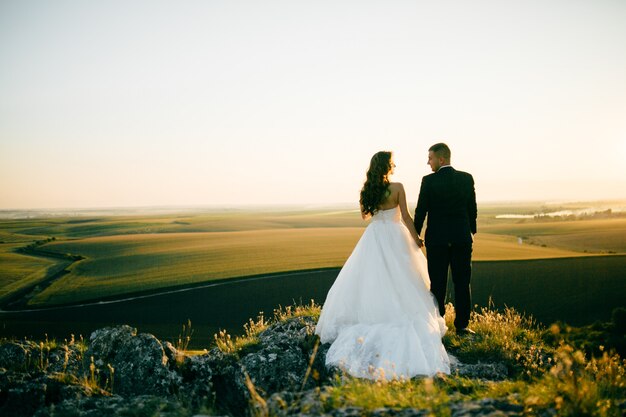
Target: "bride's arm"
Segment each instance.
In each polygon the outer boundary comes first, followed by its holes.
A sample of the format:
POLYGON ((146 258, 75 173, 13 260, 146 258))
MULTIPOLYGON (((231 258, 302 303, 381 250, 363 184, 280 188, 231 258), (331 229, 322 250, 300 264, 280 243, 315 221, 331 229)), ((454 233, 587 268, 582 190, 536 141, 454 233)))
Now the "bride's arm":
POLYGON ((419 237, 414 224, 413 220, 408 211, 405 191, 403 185, 399 182, 399 200, 398 200, 401 212, 402 219, 404 223, 408 229, 411 235, 418 245, 419 247, 423 247, 423 242, 419 237))

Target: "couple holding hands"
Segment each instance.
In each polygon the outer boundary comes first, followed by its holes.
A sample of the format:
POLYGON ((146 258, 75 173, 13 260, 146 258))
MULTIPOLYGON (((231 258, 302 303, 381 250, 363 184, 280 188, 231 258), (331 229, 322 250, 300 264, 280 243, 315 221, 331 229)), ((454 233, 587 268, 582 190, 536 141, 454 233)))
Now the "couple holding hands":
POLYGON ((428 150, 428 161, 433 173, 423 177, 414 218, 409 215, 403 184, 389 180, 395 169, 392 152, 377 152, 372 158, 360 196, 362 218, 372 219, 328 292, 315 331, 323 343, 332 342, 326 356, 326 366, 338 366, 353 376, 371 379, 409 378, 418 375, 433 375, 440 372, 449 374, 452 356, 447 354, 441 339, 447 330, 444 318, 448 272, 450 268, 454 287, 456 316, 454 322, 457 334, 464 335, 475 333, 468 326, 471 308, 470 278, 473 236, 476 232, 477 208, 473 176, 455 169, 450 165, 451 153, 447 144, 437 143, 428 150), (424 240, 419 236, 427 217, 427 227, 424 240), (427 253, 426 257, 421 249, 425 244, 427 253))

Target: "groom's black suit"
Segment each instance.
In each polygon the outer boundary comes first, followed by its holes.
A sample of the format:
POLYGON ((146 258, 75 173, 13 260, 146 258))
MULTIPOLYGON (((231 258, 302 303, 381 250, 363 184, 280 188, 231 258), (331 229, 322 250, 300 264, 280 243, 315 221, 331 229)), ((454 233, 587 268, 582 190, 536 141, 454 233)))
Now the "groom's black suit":
POLYGON ((445 300, 448 271, 450 267, 455 290, 455 307, 456 313, 455 326, 457 331, 468 326, 471 308, 471 295, 470 284, 473 235, 476 231, 477 208, 473 176, 467 173, 456 170, 448 165, 440 168, 437 172, 423 177, 413 223, 419 235, 427 214, 428 216, 425 243, 427 251, 428 269, 431 282, 431 291, 436 297, 441 315, 445 313, 445 300))

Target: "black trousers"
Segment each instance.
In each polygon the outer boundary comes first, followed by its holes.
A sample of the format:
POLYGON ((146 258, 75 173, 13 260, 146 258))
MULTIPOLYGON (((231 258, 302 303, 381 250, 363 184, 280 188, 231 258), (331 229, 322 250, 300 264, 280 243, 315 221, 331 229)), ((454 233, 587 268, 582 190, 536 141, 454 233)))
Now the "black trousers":
POLYGON ((472 243, 458 244, 453 243, 442 245, 426 245, 427 252, 428 270, 431 282, 431 291, 437 299, 439 310, 442 316, 445 314, 445 301, 447 286, 448 269, 450 269, 454 286, 455 301, 454 302, 456 316, 454 324, 457 330, 466 328, 469 322, 471 307, 471 287, 470 289, 472 243))

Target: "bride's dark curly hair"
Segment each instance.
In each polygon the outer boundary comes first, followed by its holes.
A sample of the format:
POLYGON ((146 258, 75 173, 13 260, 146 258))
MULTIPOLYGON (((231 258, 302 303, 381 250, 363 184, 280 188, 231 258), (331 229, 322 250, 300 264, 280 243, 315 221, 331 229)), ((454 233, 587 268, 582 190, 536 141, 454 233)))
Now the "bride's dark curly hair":
POLYGON ((373 214, 378 210, 378 206, 386 199, 389 185, 388 174, 391 169, 391 161, 392 153, 388 151, 380 151, 373 155, 367 173, 367 177, 360 193, 360 203, 364 214, 373 214))

